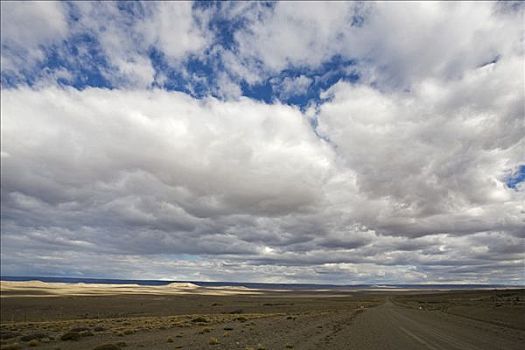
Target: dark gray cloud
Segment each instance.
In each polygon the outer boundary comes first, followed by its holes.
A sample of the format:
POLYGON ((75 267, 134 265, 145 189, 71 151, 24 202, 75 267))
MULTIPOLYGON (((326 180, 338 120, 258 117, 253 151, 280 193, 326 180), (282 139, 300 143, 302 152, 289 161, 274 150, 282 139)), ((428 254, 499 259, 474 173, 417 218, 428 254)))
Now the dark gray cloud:
MULTIPOLYGON (((2 15, 2 40, 28 55, 26 66, 38 65, 43 47, 57 44, 64 36, 87 29, 101 41, 101 51, 118 71, 110 77, 124 89, 64 88, 45 80, 34 86, 2 89, 1 220, 1 273, 7 275, 56 275, 203 280, 240 280, 278 282, 465 282, 524 283, 525 197, 523 182, 514 189, 505 185, 505 176, 524 163, 525 131, 522 31, 519 12, 502 10, 495 4, 366 5, 346 4, 298 7, 282 2, 271 9, 249 4, 226 4, 220 11, 223 18, 244 18, 248 30, 235 33, 236 53, 215 47, 227 72, 217 85, 223 100, 212 98, 197 99, 182 93, 143 88, 157 78, 144 54, 149 44, 165 54, 173 66, 191 54, 201 54, 214 40, 206 25, 209 13, 181 4, 150 7, 145 16, 159 21, 117 18, 103 31, 101 23, 116 10, 113 5, 74 4, 81 18, 75 26, 63 21, 63 6, 52 2, 43 12, 30 5, 25 12, 9 7, 14 19, 25 16, 36 24, 34 30, 16 32, 16 23, 2 15), (353 68, 362 78, 353 84, 341 81, 327 89, 318 103, 305 111, 276 102, 264 103, 239 96, 239 81, 256 81, 292 66, 316 68, 335 54, 357 61, 353 68), (166 13, 183 18, 176 29, 168 27, 166 13), (362 27, 350 25, 356 13, 367 13, 362 27), (406 27, 407 13, 417 22, 406 27), (125 39, 128 28, 134 33, 131 39, 125 39)), ((287 96, 306 89, 311 82, 300 77, 273 81, 287 96)), ((2 69, 17 66, 20 56, 2 55, 2 69)))
MULTIPOLYGON (((430 112, 436 118, 447 115, 442 127, 434 124, 434 132, 448 138, 447 122, 464 129, 480 116, 464 110, 448 109, 423 112, 428 100, 412 94, 409 102, 365 88, 340 84, 332 89, 333 98, 319 107, 319 131, 330 138, 332 145, 317 137, 304 115, 294 108, 251 101, 223 102, 215 100, 197 101, 183 94, 158 91, 77 90, 57 88, 4 90, 2 96, 2 274, 42 274, 129 275, 137 263, 157 266, 141 277, 159 277, 217 279, 282 280, 331 282, 402 281, 434 281, 519 282, 523 240, 523 192, 507 188, 498 176, 518 155, 520 137, 513 138, 515 146, 487 148, 481 136, 469 137, 469 148, 461 153, 462 169, 441 173, 447 154, 453 164, 467 141, 422 143, 419 129, 426 130, 430 112), (410 163, 426 166, 425 171, 414 171, 410 163), (390 105, 382 112, 374 112, 375 105, 390 105), (396 105, 411 105, 416 114, 396 105), (405 124, 410 123, 412 132, 407 133, 405 124), (89 268, 81 265, 92 258, 89 268)), ((499 92, 509 100, 521 98, 510 88, 499 92)), ((491 118, 506 119, 504 108, 491 118)), ((492 79, 485 73, 486 86, 492 79)), ((441 97, 430 105, 439 105, 441 97)))

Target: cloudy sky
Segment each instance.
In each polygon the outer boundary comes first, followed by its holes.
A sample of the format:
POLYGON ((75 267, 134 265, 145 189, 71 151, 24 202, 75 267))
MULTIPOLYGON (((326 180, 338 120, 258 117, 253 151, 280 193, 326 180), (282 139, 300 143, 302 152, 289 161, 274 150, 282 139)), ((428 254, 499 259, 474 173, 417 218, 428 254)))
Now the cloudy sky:
POLYGON ((16 2, 1 2, 1 275, 23 275, 192 280, 330 283, 525 283, 525 136, 524 7, 512 2, 450 3, 258 3, 16 2))

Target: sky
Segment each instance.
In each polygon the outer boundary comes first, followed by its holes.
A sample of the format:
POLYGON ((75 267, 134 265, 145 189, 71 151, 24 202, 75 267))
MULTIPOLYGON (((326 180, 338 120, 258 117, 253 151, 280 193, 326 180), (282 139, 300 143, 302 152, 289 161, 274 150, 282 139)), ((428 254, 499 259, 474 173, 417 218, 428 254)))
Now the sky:
POLYGON ((1 275, 295 283, 490 283, 525 284, 525 47, 524 6, 518 2, 364 2, 146 2, 1 2, 1 275))

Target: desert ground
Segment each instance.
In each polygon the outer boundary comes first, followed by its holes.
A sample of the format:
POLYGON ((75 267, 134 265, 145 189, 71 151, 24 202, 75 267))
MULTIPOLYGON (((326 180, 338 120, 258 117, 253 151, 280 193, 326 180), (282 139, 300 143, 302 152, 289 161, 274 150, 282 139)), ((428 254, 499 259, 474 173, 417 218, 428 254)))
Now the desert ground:
POLYGON ((34 282, 1 282, 1 349, 143 349, 392 349, 522 349, 525 342, 525 289, 440 291, 402 290, 383 291, 371 290, 255 290, 243 288, 206 288, 188 284, 174 284, 163 286, 66 284, 34 282))

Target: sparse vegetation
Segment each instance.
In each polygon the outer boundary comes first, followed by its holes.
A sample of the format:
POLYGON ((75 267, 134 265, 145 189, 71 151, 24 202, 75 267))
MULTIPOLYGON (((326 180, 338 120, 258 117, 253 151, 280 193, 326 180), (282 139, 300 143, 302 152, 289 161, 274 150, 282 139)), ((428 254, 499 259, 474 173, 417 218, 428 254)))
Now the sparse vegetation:
POLYGON ((70 331, 73 332, 77 332, 79 333, 82 332, 91 330, 87 327, 74 327, 76 328, 71 328, 70 331))
POLYGON ((0 333, 0 339, 5 340, 14 338, 19 336, 21 334, 18 332, 14 331, 2 330, 0 333))
POLYGON ((34 333, 26 335, 25 335, 21 337, 20 338, 21 341, 28 342, 34 340, 40 339, 49 336, 45 333, 34 333))
POLYGON ((213 337, 210 338, 208 343, 211 345, 216 345, 220 344, 220 342, 217 338, 213 337))
MULTIPOLYGON (((202 312, 209 308, 211 303, 203 301, 201 310, 194 304, 188 306, 192 312, 186 315, 121 317, 117 318, 103 318, 79 320, 52 320, 45 322, 24 322, 1 324, 0 335, 2 342, 0 349, 27 349, 35 345, 39 348, 52 349, 60 344, 64 350, 85 347, 95 350, 122 350, 127 346, 131 348, 152 348, 153 344, 163 345, 168 349, 187 348, 244 349, 253 350, 302 348, 298 339, 296 330, 302 332, 304 327, 310 327, 309 333, 327 341, 326 348, 338 340, 337 336, 326 337, 334 328, 334 322, 309 322, 310 318, 317 320, 324 315, 332 317, 345 314, 350 316, 361 310, 371 309, 377 302, 375 298, 354 296, 348 299, 340 298, 328 300, 316 297, 295 299, 295 306, 284 296, 280 296, 279 307, 283 310, 269 312, 261 300, 245 298, 233 299, 224 298, 222 313, 207 314, 202 312), (247 312, 242 315, 230 314, 229 311, 240 305, 247 312), (116 338, 116 335, 126 336, 136 334, 128 338, 116 338), (62 339, 72 341, 60 343, 62 339), (91 335, 94 339, 86 339, 91 335)), ((440 310, 482 318, 481 311, 496 315, 516 315, 523 310, 525 297, 524 291, 483 291, 485 292, 453 293, 400 294, 390 299, 404 308, 409 307, 416 310, 421 305, 427 309, 440 310), (477 314, 468 314, 469 310, 482 310, 477 314), (476 308, 468 308, 476 304, 476 308)), ((499 322, 499 318, 492 318, 490 322, 499 322)), ((268 297, 264 302, 271 301, 268 297)))
POLYGON ((62 335, 60 339, 64 341, 78 341, 81 337, 80 333, 74 331, 70 331, 62 335))

